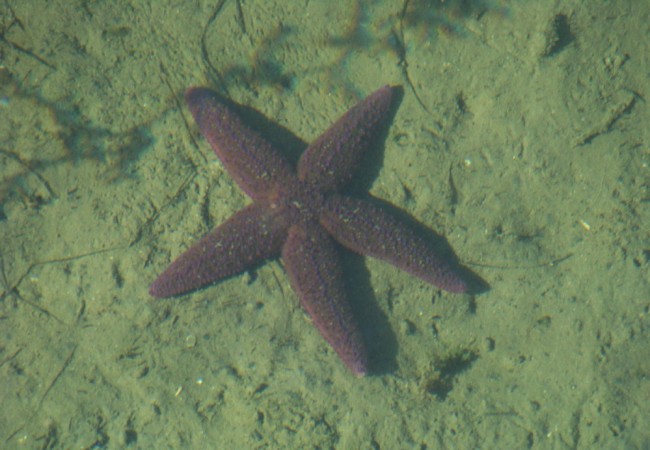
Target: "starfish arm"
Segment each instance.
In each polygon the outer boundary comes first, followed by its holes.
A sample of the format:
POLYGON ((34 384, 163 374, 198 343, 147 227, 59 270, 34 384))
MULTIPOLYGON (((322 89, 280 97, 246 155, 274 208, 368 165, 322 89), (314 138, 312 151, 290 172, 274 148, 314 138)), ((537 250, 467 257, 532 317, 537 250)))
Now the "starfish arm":
POLYGON ((160 298, 173 296, 197 289, 221 279, 240 273, 266 259, 278 256, 287 233, 287 225, 266 206, 252 204, 238 212, 197 242, 177 258, 151 285, 149 291, 152 296, 160 298))
POLYGON ((292 286, 304 308, 321 334, 337 353, 348 368, 357 376, 364 376, 367 371, 367 355, 363 339, 346 298, 342 271, 338 259, 337 251, 332 240, 317 223, 305 223, 289 228, 288 238, 282 249, 282 258, 292 286))
POLYGON ((352 178, 364 152, 372 141, 381 126, 387 118, 393 95, 393 88, 387 85, 379 89, 349 110, 318 138, 308 148, 300 159, 298 166, 298 177, 323 192, 333 192, 341 190, 352 178))
POLYGON ((467 291, 468 286, 454 265, 442 259, 430 242, 419 236, 410 226, 371 203, 362 200, 341 196, 331 196, 323 210, 320 221, 325 228, 337 241, 350 250, 386 261, 416 276, 445 290, 458 293, 467 291))
POLYGON ((187 90, 185 97, 188 107, 206 140, 208 141, 226 169, 242 189, 255 200, 267 198, 274 185, 288 177, 295 177, 292 167, 275 148, 257 133, 244 124, 240 117, 228 106, 228 101, 210 89, 194 87, 187 90))

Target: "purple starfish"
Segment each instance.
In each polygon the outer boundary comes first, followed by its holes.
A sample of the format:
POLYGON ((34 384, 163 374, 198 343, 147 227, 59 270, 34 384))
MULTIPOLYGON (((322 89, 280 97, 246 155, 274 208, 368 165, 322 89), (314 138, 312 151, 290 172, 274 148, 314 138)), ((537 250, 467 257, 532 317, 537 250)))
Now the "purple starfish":
POLYGON ((366 375, 368 368, 367 351, 360 331, 347 300, 336 242, 355 252, 384 260, 443 289, 452 292, 464 292, 469 288, 457 267, 439 256, 431 243, 420 236, 412 227, 370 202, 346 196, 340 193, 351 180, 364 152, 389 115, 394 89, 384 86, 353 107, 307 148, 298 163, 297 173, 275 148, 244 123, 218 94, 205 88, 190 88, 185 95, 186 102, 201 131, 235 181, 253 199, 253 203, 239 211, 179 256, 152 284, 149 293, 157 298, 182 294, 244 271, 267 259, 281 256, 292 286, 314 324, 350 370, 357 376, 366 375))

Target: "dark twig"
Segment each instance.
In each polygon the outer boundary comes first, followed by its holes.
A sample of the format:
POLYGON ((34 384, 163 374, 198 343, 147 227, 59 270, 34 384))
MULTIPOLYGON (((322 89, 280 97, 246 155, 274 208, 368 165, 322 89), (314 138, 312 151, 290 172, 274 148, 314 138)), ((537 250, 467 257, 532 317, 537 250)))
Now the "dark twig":
POLYGON ((32 51, 12 41, 8 40, 5 36, 6 31, 15 25, 24 31, 25 29, 22 23, 7 0, 5 0, 5 6, 12 18, 10 24, 0 30, 0 42, 5 44, 12 49, 17 52, 32 58, 52 70, 56 70, 55 66, 43 58, 32 51))
POLYGON ((219 0, 207 22, 203 30, 201 37, 201 48, 202 58, 208 69, 210 78, 215 78, 219 85, 222 87, 223 91, 227 93, 225 81, 218 70, 214 66, 210 59, 209 53, 207 50, 206 38, 209 29, 220 13, 226 1, 227 0, 219 0))

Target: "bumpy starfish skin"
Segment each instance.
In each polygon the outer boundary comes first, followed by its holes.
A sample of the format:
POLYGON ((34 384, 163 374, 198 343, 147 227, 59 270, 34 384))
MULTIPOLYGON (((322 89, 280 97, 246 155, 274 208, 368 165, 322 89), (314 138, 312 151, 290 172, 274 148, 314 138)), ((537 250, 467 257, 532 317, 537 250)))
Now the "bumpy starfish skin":
POLYGON ((360 377, 368 372, 368 360, 364 342, 346 297, 342 272, 335 240, 350 250, 384 260, 443 289, 453 292, 465 292, 468 286, 455 267, 439 257, 429 242, 421 238, 411 227, 369 202, 339 194, 352 178, 364 152, 386 119, 391 105, 393 88, 384 86, 351 109, 310 145, 300 159, 297 171, 265 140, 245 125, 218 94, 203 88, 190 88, 186 94, 187 104, 201 131, 233 178, 255 202, 234 215, 177 258, 151 285, 150 293, 158 298, 181 294, 244 271, 267 259, 281 256, 293 288, 316 327, 352 372, 360 377))

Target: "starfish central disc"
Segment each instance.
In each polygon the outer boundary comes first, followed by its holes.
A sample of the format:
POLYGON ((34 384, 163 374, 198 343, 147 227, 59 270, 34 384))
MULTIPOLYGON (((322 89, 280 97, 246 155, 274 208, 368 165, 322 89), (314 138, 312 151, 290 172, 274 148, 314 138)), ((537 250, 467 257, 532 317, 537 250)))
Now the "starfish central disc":
POLYGON ((292 179, 284 183, 275 187, 269 199, 269 204, 272 209, 281 211, 287 215, 288 222, 291 223, 310 221, 317 221, 323 210, 326 199, 325 195, 320 191, 306 183, 296 179, 292 179))

